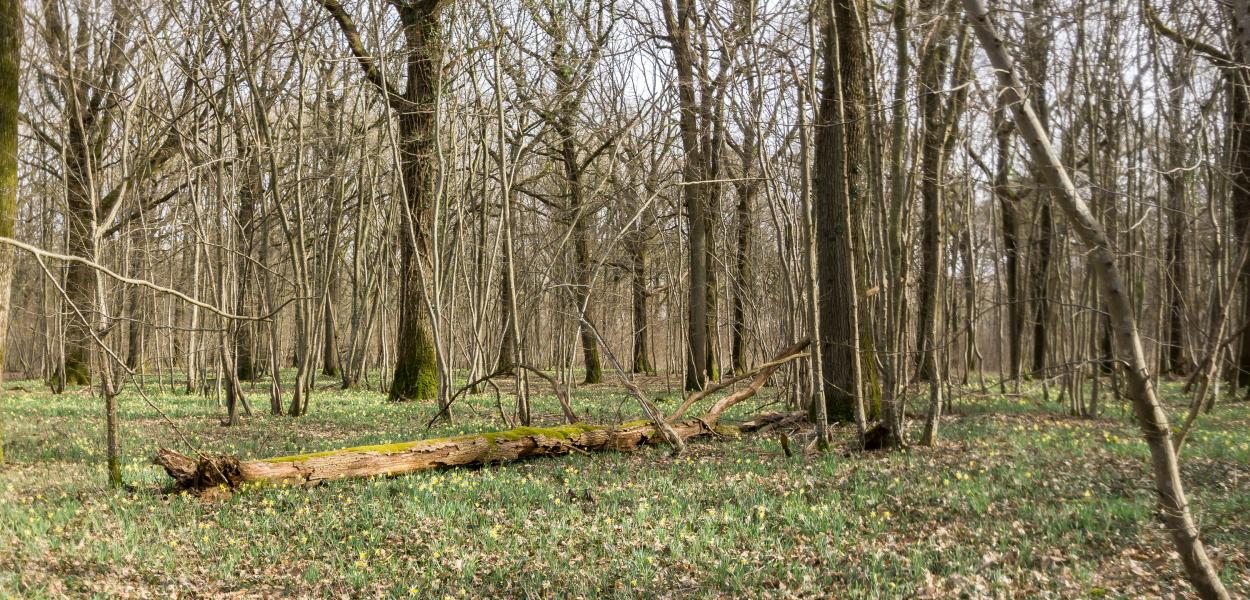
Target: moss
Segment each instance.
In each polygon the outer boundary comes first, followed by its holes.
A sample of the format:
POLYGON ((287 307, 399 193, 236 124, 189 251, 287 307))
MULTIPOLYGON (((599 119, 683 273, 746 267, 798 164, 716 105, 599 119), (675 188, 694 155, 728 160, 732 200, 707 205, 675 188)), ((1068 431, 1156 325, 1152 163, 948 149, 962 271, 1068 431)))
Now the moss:
POLYGON ((64 369, 65 373, 65 385, 91 385, 91 375, 88 365, 80 359, 76 360, 71 357, 67 357, 64 369))
POLYGON ((602 382, 602 369, 599 357, 597 346, 591 345, 585 352, 585 367, 586 375, 583 384, 596 384, 602 382))
POLYGON ((635 350, 634 359, 632 368, 632 372, 636 374, 655 375, 655 370, 652 366, 649 359, 644 351, 635 350))
POLYGON ((513 441, 529 437, 539 436, 552 439, 569 440, 580 434, 591 431, 607 429, 603 426, 583 424, 573 424, 560 426, 540 428, 530 427, 521 427, 509 430, 431 439, 386 444, 368 445, 295 455, 263 459, 263 461, 272 463, 299 462, 314 458, 330 456, 347 453, 366 452, 385 454, 401 452, 420 446, 446 442, 466 441, 478 439, 483 439, 492 444, 501 441, 513 441))
POLYGON ((109 476, 109 485, 113 488, 119 488, 123 487, 123 480, 120 462, 117 457, 109 457, 107 460, 107 469, 109 476))
POLYGON ((431 359, 428 363, 423 359, 414 361, 418 364, 404 364, 398 367, 391 387, 390 396, 392 400, 431 400, 437 397, 438 376, 436 367, 431 359))
POLYGON ((263 459, 264 462, 278 463, 285 462, 301 462, 313 458, 323 457, 346 453, 361 452, 393 453, 409 449, 423 443, 430 442, 435 440, 420 440, 407 442, 360 446, 303 454, 263 459))
POLYGON ((654 423, 650 420, 646 419, 641 419, 622 423, 617 429, 625 429, 642 426, 651 425, 654 423))
POLYGON ((569 440, 576 436, 590 431, 607 429, 601 426, 582 424, 571 424, 560 426, 540 428, 530 427, 520 427, 509 430, 476 435, 462 436, 469 438, 482 437, 493 443, 501 440, 512 441, 528 437, 539 436, 555 439, 569 440))
MULTIPOLYGON (((423 319, 419 317, 408 323, 401 323, 401 339, 407 342, 402 343, 398 353, 396 365, 389 396, 391 400, 399 401, 414 400, 419 401, 436 399, 438 389, 438 379, 437 362, 431 338, 423 319)), ((416 303, 420 300, 410 300, 416 303)))
POLYGON ((860 337, 861 345, 862 384, 865 396, 865 408, 866 418, 870 421, 879 419, 881 415, 882 383, 880 374, 874 357, 876 353, 875 340, 870 327, 864 327, 860 337))

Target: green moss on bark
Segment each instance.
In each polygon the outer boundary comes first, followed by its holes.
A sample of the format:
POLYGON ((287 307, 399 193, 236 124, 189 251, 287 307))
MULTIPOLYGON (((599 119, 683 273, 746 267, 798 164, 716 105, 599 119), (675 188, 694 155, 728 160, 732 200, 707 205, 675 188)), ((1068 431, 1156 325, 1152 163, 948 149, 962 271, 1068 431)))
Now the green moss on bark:
POLYGON ((85 361, 75 358, 73 359, 67 358, 64 369, 66 385, 91 385, 91 374, 88 366, 85 361))
POLYGON ((437 364, 432 341, 423 324, 416 324, 407 340, 401 339, 400 344, 411 344, 405 348, 401 348, 399 354, 389 396, 392 401, 423 400, 432 400, 437 397, 438 381, 437 364))
POLYGON ((309 459, 351 453, 363 453, 370 452, 384 454, 398 453, 421 447, 444 443, 468 441, 483 439, 492 444, 504 441, 514 441, 531 437, 543 437, 556 440, 571 440, 584 433, 608 429, 603 426, 583 424, 571 424, 562 426, 535 428, 537 427, 521 427, 509 430, 457 436, 444 438, 352 447, 312 453, 264 459, 264 462, 278 463, 287 462, 301 462, 309 459))
POLYGON ((586 368, 585 384, 596 384, 602 382, 602 368, 598 356, 597 350, 585 353, 588 358, 586 368), (593 354, 593 359, 589 359, 593 354))

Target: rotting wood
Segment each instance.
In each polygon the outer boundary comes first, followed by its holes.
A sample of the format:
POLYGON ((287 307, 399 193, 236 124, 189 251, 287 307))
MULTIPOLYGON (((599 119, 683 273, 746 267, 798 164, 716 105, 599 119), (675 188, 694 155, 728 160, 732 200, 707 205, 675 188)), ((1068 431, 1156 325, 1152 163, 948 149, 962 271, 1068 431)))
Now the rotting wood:
MULTIPOLYGON (((393 476, 440 468, 494 464, 541 456, 558 456, 572 453, 612 451, 629 452, 650 444, 665 443, 662 435, 651 421, 638 421, 615 427, 601 425, 575 424, 544 428, 524 427, 498 432, 465 435, 408 442, 356 447, 301 455, 246 461, 227 456, 206 456, 198 460, 169 449, 159 449, 153 461, 164 468, 180 490, 202 490, 224 484, 236 488, 247 483, 278 483, 312 485, 328 480, 376 476, 393 476)), ((672 424, 672 428, 683 440, 703 435, 734 433, 737 429, 695 419, 672 424)))
POLYGON ((807 411, 795 411, 793 412, 771 412, 758 415, 747 421, 738 424, 739 432, 744 433, 765 433, 773 430, 792 427, 809 422, 807 411))
MULTIPOLYGON (((431 469, 503 463, 533 457, 609 451, 630 452, 651 444, 667 443, 663 428, 682 441, 704 435, 736 435, 738 427, 716 425, 719 418, 730 408, 755 395, 780 365, 798 355, 808 342, 802 341, 784 351, 779 358, 752 372, 753 380, 744 388, 717 400, 703 417, 658 425, 652 420, 635 421, 616 426, 575 423, 546 428, 523 427, 497 432, 474 434, 397 443, 355 447, 300 455, 245 461, 232 456, 202 455, 197 459, 166 448, 159 449, 153 460, 174 480, 176 489, 200 491, 223 485, 235 488, 247 483, 278 483, 312 485, 328 480, 376 476, 393 476, 431 469)), ((630 393, 642 394, 635 386, 630 393)))

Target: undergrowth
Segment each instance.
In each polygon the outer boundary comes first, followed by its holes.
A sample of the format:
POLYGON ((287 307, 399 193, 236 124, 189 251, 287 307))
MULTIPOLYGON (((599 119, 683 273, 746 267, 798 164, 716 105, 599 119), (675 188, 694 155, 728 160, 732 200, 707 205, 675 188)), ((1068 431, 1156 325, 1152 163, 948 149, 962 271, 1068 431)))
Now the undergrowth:
MULTIPOLYGON (((212 398, 147 391, 178 431, 133 392, 121 397, 127 490, 111 491, 104 486, 102 404, 83 389, 56 396, 30 381, 9 384, 2 407, 7 464, 0 468, 0 597, 207 596, 284 597, 855 597, 1165 597, 1190 593, 1155 511, 1145 445, 1122 407, 1112 402, 1101 419, 1075 419, 1031 392, 1019 397, 968 394, 955 398, 938 446, 895 453, 834 452, 786 458, 773 434, 695 441, 686 456, 670 460, 664 447, 628 454, 577 455, 487 467, 328 483, 311 489, 275 486, 250 489, 218 501, 161 492, 169 479, 148 461, 158 445, 186 451, 180 435, 200 449, 257 459, 504 429, 494 394, 473 396, 455 408, 455 422, 423 427, 436 411, 428 404, 386 402, 383 393, 331 389, 329 380, 313 397, 309 415, 297 419, 256 414, 235 428, 220 427, 221 410, 212 398)), ((1185 478, 1210 551, 1235 595, 1250 592, 1250 406, 1231 402, 1202 417, 1184 452, 1185 478)), ((576 390, 573 405, 586 422, 617 426, 638 417, 634 401, 608 384, 576 390)), ((553 397, 535 397, 536 426, 559 426, 561 413, 553 397)), ((738 420, 762 408, 779 409, 774 392, 767 391, 724 418, 738 420)), ((1183 400, 1172 385, 1164 391, 1179 415, 1183 400)), ((664 386, 654 379, 646 386, 657 396, 664 386)), ((266 399, 267 390, 257 387, 252 399, 266 399)), ((838 431, 844 449, 851 429, 838 431)))

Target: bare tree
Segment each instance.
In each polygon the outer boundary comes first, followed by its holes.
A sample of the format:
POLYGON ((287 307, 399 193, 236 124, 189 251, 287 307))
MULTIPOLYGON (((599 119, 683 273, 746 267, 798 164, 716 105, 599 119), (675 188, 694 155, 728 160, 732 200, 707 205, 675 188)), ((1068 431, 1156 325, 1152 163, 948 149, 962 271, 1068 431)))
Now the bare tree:
MULTIPOLYGON (((1014 115, 1018 130, 1029 148, 1034 165, 1044 176, 1080 238, 1091 250, 1090 262, 1099 280, 1121 353, 1120 359, 1128 365, 1129 395, 1139 424, 1149 446, 1160 508, 1191 582, 1203 598, 1223 599, 1229 596, 1207 556, 1190 512, 1181 480, 1177 458, 1171 440, 1167 416, 1159 402, 1149 375, 1134 312, 1113 251, 1101 226, 1079 194, 1050 143, 1049 137, 1029 98, 981 0, 964 0, 963 4, 983 49, 996 70, 1001 91, 1014 115)), ((1238 8, 1250 17, 1250 2, 1242 2, 1238 8)))
POLYGON ((435 398, 439 380, 436 353, 430 331, 430 300, 426 289, 431 248, 429 237, 432 227, 434 196, 437 192, 435 150, 437 101, 442 55, 439 15, 447 0, 424 0, 392 3, 400 20, 404 42, 406 76, 402 89, 389 79, 383 66, 366 49, 353 19, 338 0, 319 0, 340 28, 365 77, 384 97, 399 122, 399 148, 402 188, 405 195, 403 232, 400 236, 400 313, 396 338, 398 342, 390 392, 392 400, 426 400, 435 398))

